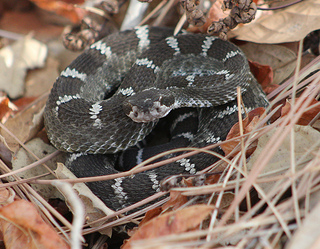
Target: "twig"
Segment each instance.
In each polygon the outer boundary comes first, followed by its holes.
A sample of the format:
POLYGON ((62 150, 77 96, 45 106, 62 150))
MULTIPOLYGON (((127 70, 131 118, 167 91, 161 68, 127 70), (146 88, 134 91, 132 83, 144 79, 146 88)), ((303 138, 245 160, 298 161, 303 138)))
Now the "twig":
MULTIPOLYGON (((299 71, 301 63, 303 44, 303 43, 302 39, 299 43, 299 47, 297 63, 294 78, 292 90, 292 105, 294 105, 296 100, 296 96, 297 86, 299 71)), ((294 175, 296 171, 295 158, 295 136, 294 127, 292 126, 290 134, 290 140, 291 138, 290 145, 291 166, 292 175, 293 173, 294 175)), ((294 200, 294 206, 296 218, 296 221, 299 228, 301 225, 301 218, 297 196, 296 187, 296 183, 297 182, 293 181, 291 186, 293 198, 294 200)), ((294 112, 290 112, 291 115, 294 115, 294 112)))
POLYGON ((0 179, 7 178, 5 177, 11 176, 15 174, 18 174, 22 172, 26 171, 42 164, 61 154, 61 151, 58 151, 58 150, 48 155, 41 159, 40 159, 35 162, 23 167, 23 168, 18 169, 5 174, 0 175, 0 179))
POLYGON ((167 4, 163 7, 163 9, 161 13, 156 20, 155 20, 153 25, 155 26, 159 26, 161 24, 163 20, 166 16, 168 12, 173 6, 174 5, 177 3, 177 0, 169 0, 167 4))
POLYGON ((2 37, 14 40, 18 40, 23 38, 24 36, 20 34, 4 30, 0 29, 0 37, 2 37))
POLYGON ((85 215, 84 206, 82 202, 78 196, 74 191, 69 183, 61 182, 57 180, 56 180, 52 182, 52 185, 56 187, 62 192, 71 208, 73 212, 73 220, 71 234, 71 245, 72 249, 78 249, 82 248, 81 243, 81 241, 84 242, 84 238, 82 236, 82 229, 85 219, 85 215))
POLYGON ((165 6, 167 2, 167 0, 163 0, 147 15, 139 24, 139 26, 143 25, 152 17, 162 8, 164 7, 162 6, 165 6))
POLYGON ((149 4, 147 3, 140 2, 137 0, 130 0, 130 2, 129 6, 127 10, 121 26, 121 30, 124 30, 132 28, 136 26, 141 22, 143 14, 144 14, 147 9, 149 4))
POLYGON ((257 7, 258 10, 268 11, 271 10, 276 10, 288 7, 294 5, 303 1, 305 0, 296 0, 295 2, 289 3, 281 6, 273 7, 265 8, 261 7, 257 7))
POLYGON ((89 226, 102 222, 105 222, 109 220, 122 214, 126 213, 139 207, 155 200, 167 194, 166 192, 159 192, 161 193, 157 193, 149 197, 134 204, 122 209, 104 217, 87 224, 89 226))

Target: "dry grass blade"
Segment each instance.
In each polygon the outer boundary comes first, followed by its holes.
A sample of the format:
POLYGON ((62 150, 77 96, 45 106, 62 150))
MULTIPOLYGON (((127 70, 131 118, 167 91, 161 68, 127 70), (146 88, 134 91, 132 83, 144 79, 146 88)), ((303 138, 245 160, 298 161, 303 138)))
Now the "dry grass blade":
POLYGON ((306 89, 299 100, 292 109, 292 113, 294 115, 287 116, 279 127, 275 135, 269 142, 265 150, 265 154, 261 155, 261 156, 257 162, 257 167, 251 172, 249 176, 249 180, 243 185, 239 193, 239 199, 234 201, 234 202, 226 213, 224 217, 221 221, 222 225, 229 218, 233 209, 238 205, 239 201, 252 185, 252 184, 258 176, 259 174, 266 165, 268 161, 279 147, 281 145, 281 141, 290 133, 291 129, 296 122, 307 107, 313 98, 320 89, 319 80, 320 82, 320 77, 319 77, 310 84, 310 88, 306 89), (296 114, 294 112, 300 107, 300 109, 296 114), (312 88, 313 92, 310 92, 311 90, 312 88))
POLYGON ((2 174, 0 177, 0 179, 5 178, 9 176, 23 172, 33 168, 34 167, 35 167, 42 164, 55 157, 61 153, 60 151, 57 151, 53 153, 41 159, 40 159, 33 163, 22 168, 21 169, 9 172, 10 173, 2 174))

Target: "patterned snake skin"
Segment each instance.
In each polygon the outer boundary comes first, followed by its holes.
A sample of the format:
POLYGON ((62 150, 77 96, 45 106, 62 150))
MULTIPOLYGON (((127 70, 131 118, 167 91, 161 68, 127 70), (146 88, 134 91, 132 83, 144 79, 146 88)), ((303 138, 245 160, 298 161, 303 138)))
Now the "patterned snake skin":
MULTIPOLYGON (((111 35, 94 44, 69 65, 58 78, 53 87, 46 106, 44 117, 48 136, 53 145, 60 150, 72 153, 68 160, 67 165, 76 176, 81 177, 117 173, 115 166, 125 170, 157 153, 173 148, 191 146, 199 147, 224 140, 229 130, 237 120, 236 89, 239 85, 242 91, 244 104, 248 110, 268 104, 264 94, 251 74, 247 61, 241 50, 233 44, 211 36, 188 34, 170 36, 173 32, 168 29, 143 26, 130 31, 126 31, 111 35), (163 144, 142 148, 139 143, 153 130, 161 117, 168 116, 164 120, 171 120, 169 140, 163 144)), ((185 173, 194 174, 217 160, 211 156, 201 154, 172 163, 163 167, 137 174, 131 177, 121 178, 110 181, 87 183, 92 191, 112 209, 120 209, 158 192, 160 180, 169 175, 185 173)), ((218 147, 217 152, 221 153, 218 147)))

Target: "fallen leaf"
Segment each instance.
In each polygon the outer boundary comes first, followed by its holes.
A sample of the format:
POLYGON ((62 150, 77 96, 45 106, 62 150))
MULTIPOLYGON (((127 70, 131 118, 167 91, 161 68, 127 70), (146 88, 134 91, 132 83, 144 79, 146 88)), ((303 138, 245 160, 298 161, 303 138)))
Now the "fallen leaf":
MULTIPOLYGON (((46 96, 42 96, 42 97, 35 100, 32 104, 28 105, 28 108, 25 108, 21 111, 17 113, 12 117, 8 119, 4 125, 8 129, 12 132, 14 132, 14 134, 20 141, 25 142, 36 135, 43 126, 43 118, 42 114, 47 98, 46 96)), ((14 152, 18 150, 20 146, 16 139, 9 135, 5 130, 1 129, 0 133, 4 138, 10 149, 14 152)))
POLYGON ((34 101, 38 98, 35 97, 22 97, 17 100, 13 101, 14 105, 17 107, 16 112, 20 110, 20 111, 27 107, 28 106, 34 101))
MULTIPOLYGON (((140 223, 139 222, 139 227, 140 227, 144 224, 156 217, 160 215, 161 214, 163 210, 162 207, 157 207, 151 210, 147 211, 144 217, 140 223)), ((135 230, 137 230, 136 228, 135 230)))
MULTIPOLYGON (((235 195, 234 193, 230 191, 226 191, 223 195, 222 199, 218 202, 220 202, 219 206, 219 210, 224 210, 228 208, 234 199, 235 195)), ((212 200, 212 205, 214 205, 219 198, 219 196, 217 195, 215 195, 212 200)))
MULTIPOLYGON (((297 165, 298 160, 303 157, 303 162, 307 162, 311 160, 314 156, 312 152, 305 156, 305 154, 313 145, 318 143, 320 139, 320 133, 316 130, 309 126, 305 126, 295 125, 294 130, 294 137, 295 139, 294 144, 295 146, 294 151, 295 159, 295 163, 300 169, 304 164, 297 165)), ((265 173, 271 174, 274 171, 273 175, 282 175, 285 173, 285 169, 289 168, 291 164, 291 148, 292 144, 290 136, 287 136, 284 140, 281 146, 274 155, 262 172, 261 175, 265 173)), ((275 128, 270 131, 259 138, 257 147, 255 151, 252 155, 250 160, 247 164, 248 171, 251 171, 256 161, 275 132, 277 128, 275 128)), ((265 193, 269 193, 274 186, 274 182, 269 182, 267 183, 259 183, 259 185, 265 193)), ((313 148, 314 153, 318 152, 319 146, 313 148)))
POLYGON ((270 86, 273 81, 273 72, 271 67, 267 65, 263 65, 257 62, 255 62, 249 61, 250 70, 257 80, 258 82, 262 87, 265 93, 267 93, 266 90, 267 88, 268 90, 271 89, 267 86, 270 86))
POLYGON ((141 226, 127 242, 123 247, 123 249, 131 248, 133 242, 144 239, 148 239, 171 234, 177 234, 188 231, 196 229, 205 218, 207 218, 214 208, 212 206, 204 205, 194 205, 186 208, 175 211, 169 212, 163 215, 157 217, 153 219, 141 226))
MULTIPOLYGON (((299 125, 308 125, 313 119, 320 111, 320 107, 319 103, 320 102, 315 99, 313 99, 309 106, 311 106, 317 104, 319 104, 318 105, 307 111, 305 111, 297 122, 296 124, 299 125)), ((286 101, 286 103, 284 107, 282 107, 281 111, 281 115, 282 117, 286 116, 290 112, 292 104, 291 105, 292 101, 286 101)), ((296 98, 296 100, 297 102, 299 98, 296 98)))
POLYGON ((313 123, 312 127, 317 130, 320 131, 320 119, 317 120, 313 123))
POLYGON ((170 193, 170 198, 162 207, 163 210, 175 210, 177 209, 187 202, 188 200, 187 196, 182 195, 182 192, 180 191, 175 191, 171 190, 170 193))
MULTIPOLYGON (((251 132, 259 121, 259 119, 265 112, 265 108, 261 107, 259 107, 249 112, 247 117, 242 121, 243 125, 243 134, 245 134, 251 132)), ((230 153, 239 143, 240 142, 240 138, 233 140, 221 145, 222 150, 223 150, 226 155, 230 153)), ((230 130, 226 138, 226 141, 233 138, 240 136, 240 129, 239 122, 235 124, 234 124, 232 128, 230 130)), ((250 146, 246 152, 247 157, 248 156, 253 153, 256 147, 255 143, 250 146)))
POLYGON ((290 104, 289 100, 286 99, 284 106, 281 108, 281 116, 283 117, 287 115, 288 115, 289 111, 290 113, 291 107, 291 102, 290 104))
POLYGON ((60 64, 59 61, 51 56, 47 56, 46 63, 44 67, 32 70, 29 70, 27 75, 25 79, 25 92, 24 97, 29 97, 40 96, 44 94, 50 90, 60 73, 59 72, 59 68, 60 64))
POLYGON ((8 165, 10 165, 12 160, 12 157, 13 153, 10 148, 6 142, 6 141, 4 137, 0 135, 0 156, 1 160, 5 162, 8 165))
POLYGON ((281 117, 281 114, 283 106, 285 106, 286 102, 286 99, 283 99, 279 101, 272 106, 272 110, 275 110, 273 109, 278 108, 278 106, 282 105, 282 107, 281 107, 274 113, 270 119, 271 124, 272 123, 276 121, 277 119, 281 117))
POLYGON ((259 44, 247 42, 246 44, 240 46, 241 50, 245 53, 246 57, 251 61, 257 62, 263 65, 267 65, 271 67, 273 72, 273 79, 272 84, 280 84, 286 79, 291 76, 294 71, 296 64, 296 56, 295 52, 288 48, 283 46, 271 44, 259 44))
POLYGON ((272 15, 262 17, 254 22, 243 26, 235 30, 231 31, 230 36, 242 40, 258 43, 265 43, 269 44, 278 43, 294 42, 302 39, 309 33, 320 28, 319 16, 320 0, 306 0, 278 11, 272 15))
POLYGON ((84 0, 61 1, 57 0, 45 0, 47 1, 39 0, 30 0, 39 7, 45 10, 50 11, 67 18, 74 23, 79 23, 83 18, 86 11, 75 6, 77 4, 81 4, 85 2, 84 0))
POLYGON ((6 248, 15 248, 34 249, 39 248, 54 249, 58 248, 61 249, 66 248, 70 248, 67 244, 57 233, 54 229, 45 223, 39 214, 35 206, 29 202, 24 200, 17 200, 13 202, 0 208, 0 230, 2 234, 6 248))
POLYGON ((2 187, 1 189, 0 187, 0 207, 13 202, 17 197, 16 198, 16 194, 12 188, 6 188, 2 187))
POLYGON ((6 46, 0 50, 0 89, 6 92, 9 96, 9 97, 14 99, 22 96, 24 92, 24 82, 26 74, 27 69, 31 69, 44 66, 48 50, 46 45, 28 36, 24 37, 26 38, 17 41, 11 46, 6 46))

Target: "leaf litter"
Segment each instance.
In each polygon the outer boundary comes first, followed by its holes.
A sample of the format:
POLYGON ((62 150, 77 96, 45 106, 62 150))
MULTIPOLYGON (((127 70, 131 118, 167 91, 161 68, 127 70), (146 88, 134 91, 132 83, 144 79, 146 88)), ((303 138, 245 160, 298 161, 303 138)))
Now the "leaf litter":
MULTIPOLYGON (((297 83, 305 80, 307 76, 320 68, 315 56, 311 57, 311 63, 294 75, 297 58, 305 58, 290 46, 279 43, 300 41, 310 32, 318 29, 318 0, 306 0, 275 12, 272 12, 250 24, 241 26, 229 34, 240 40, 250 41, 241 46, 251 61, 251 68, 256 77, 270 97, 271 105, 267 110, 258 109, 249 113, 247 118, 234 125, 229 134, 227 140, 212 146, 189 151, 186 156, 197 153, 211 153, 210 149, 216 146, 224 148, 226 154, 232 153, 196 176, 183 176, 168 189, 170 196, 166 204, 162 201, 129 215, 124 215, 130 208, 116 212, 106 209, 102 203, 94 204, 94 198, 79 187, 79 194, 84 196, 87 212, 93 215, 88 221, 92 228, 84 227, 83 234, 89 234, 99 230, 111 237, 111 228, 128 223, 141 224, 130 232, 132 236, 123 248, 184 248, 206 247, 217 248, 221 246, 243 248, 254 247, 285 248, 307 248, 319 246, 318 222, 319 148, 319 130, 316 125, 319 118, 319 83, 320 77, 317 73, 304 85, 297 83), (285 25, 279 26, 281 17, 287 20, 285 25), (106 210, 102 214, 95 213, 95 209, 106 210), (266 123, 275 112, 279 113, 266 123), (271 44, 254 44, 250 42, 271 44)), ((61 216, 39 195, 22 181, 33 183, 49 183, 49 180, 35 180, 32 175, 38 176, 44 173, 25 174, 23 179, 13 173, 13 178, 6 178, 15 188, 8 187, 3 199, 7 200, 0 209, 1 219, 1 230, 7 248, 31 248, 35 245, 50 249, 50 244, 58 243, 55 248, 68 248, 72 243, 67 233, 73 226, 61 216), (38 200, 36 206, 28 202, 7 197, 12 193, 30 201, 38 200), (33 213, 27 222, 19 215, 27 212, 33 213), (56 223, 53 216, 64 224, 63 228, 56 223), (37 205, 44 219, 34 209, 37 205), (35 222, 42 224, 36 228, 35 222)), ((11 99, 4 97, 0 114, 5 127, 1 125, 2 145, 4 149, 0 149, 1 157, 4 162, 0 164, 2 173, 8 173, 11 159, 20 156, 17 152, 20 146, 35 137, 44 138, 41 123, 42 110, 47 96, 38 94, 24 107, 12 104, 11 99)), ((207 18, 204 25, 197 28, 189 26, 189 31, 205 32, 212 22, 226 17, 228 13, 220 10, 221 3, 217 2, 203 15, 207 18)), ((68 5, 62 4, 58 12, 51 7, 58 7, 61 1, 53 1, 49 4, 40 5, 38 1, 33 1, 41 8, 58 13, 74 22, 81 18, 84 12, 74 10, 68 13, 63 10, 68 5)), ((17 94, 3 88, 10 97, 23 95, 25 86, 21 85, 17 94)), ((143 205, 154 199, 152 197, 138 204, 143 205)), ((10 26, 6 26, 0 21, 0 26, 10 30, 10 26)), ((21 163, 28 166, 35 159, 21 163)), ((162 6, 158 12, 167 11, 162 6)), ((51 175, 56 178, 56 171, 51 175)), ((43 66, 40 62, 36 67, 43 66)), ((44 73, 50 73, 50 68, 44 73)))

